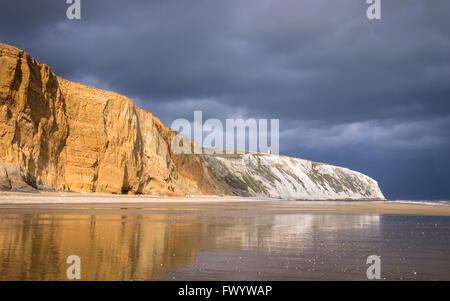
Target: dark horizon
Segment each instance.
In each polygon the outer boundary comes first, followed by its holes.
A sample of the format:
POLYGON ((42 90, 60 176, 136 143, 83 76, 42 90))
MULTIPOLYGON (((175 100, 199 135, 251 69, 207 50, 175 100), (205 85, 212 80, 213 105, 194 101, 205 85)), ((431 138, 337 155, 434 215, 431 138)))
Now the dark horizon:
POLYGON ((132 99, 136 105, 154 114, 168 126, 177 118, 193 120, 193 110, 202 110, 205 118, 280 118, 280 154, 342 166, 361 172, 376 179, 387 199, 439 200, 450 199, 450 19, 450 2, 417 0, 382 1, 382 20, 366 19, 367 1, 351 0, 335 2, 322 0, 240 1, 213 1, 197 0, 187 3, 176 1, 134 1, 130 3, 103 0, 89 1, 82 0, 82 20, 68 20, 66 16, 67 5, 63 0, 22 1, 0 1, 0 42, 25 50, 42 63, 49 65, 56 74, 66 79, 121 93, 132 99))

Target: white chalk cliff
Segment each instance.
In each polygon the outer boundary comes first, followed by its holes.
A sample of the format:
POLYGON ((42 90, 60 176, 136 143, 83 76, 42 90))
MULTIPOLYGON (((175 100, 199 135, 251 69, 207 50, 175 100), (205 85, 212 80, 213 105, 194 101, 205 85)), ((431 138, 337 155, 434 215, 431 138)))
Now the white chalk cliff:
POLYGON ((345 168, 330 165, 301 159, 282 156, 259 154, 242 154, 244 155, 220 156, 213 156, 203 155, 202 159, 209 168, 214 182, 228 194, 255 196, 286 199, 317 200, 334 199, 385 199, 376 181, 365 175, 345 168))

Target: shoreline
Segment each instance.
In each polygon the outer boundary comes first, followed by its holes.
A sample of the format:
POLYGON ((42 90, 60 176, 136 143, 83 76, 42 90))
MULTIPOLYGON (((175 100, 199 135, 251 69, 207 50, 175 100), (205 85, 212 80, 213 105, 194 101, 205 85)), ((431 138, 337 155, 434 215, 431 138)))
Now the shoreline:
POLYGON ((138 195, 117 195, 71 192, 41 192, 37 193, 17 192, 0 192, 0 210, 12 206, 40 207, 57 206, 63 208, 80 205, 112 205, 131 204, 141 206, 161 204, 172 206, 176 206, 182 204, 202 204, 211 206, 213 208, 215 204, 234 203, 247 203, 256 210, 261 206, 265 206, 269 204, 279 210, 286 210, 293 213, 332 214, 383 214, 408 215, 450 216, 450 206, 439 204, 420 204, 400 202, 389 200, 286 200, 253 197, 223 196, 206 195, 202 196, 197 195, 180 197, 176 196, 138 195))

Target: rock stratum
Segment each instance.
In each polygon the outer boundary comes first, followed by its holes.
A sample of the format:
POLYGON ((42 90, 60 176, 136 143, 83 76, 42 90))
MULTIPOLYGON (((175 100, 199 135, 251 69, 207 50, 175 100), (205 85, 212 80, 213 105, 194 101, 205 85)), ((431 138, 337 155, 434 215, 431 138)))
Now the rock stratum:
POLYGON ((170 142, 178 133, 168 128, 155 116, 137 107, 125 96, 68 81, 55 75, 48 66, 40 63, 27 53, 14 47, 0 43, 0 190, 59 190, 83 192, 173 195, 206 194, 252 196, 292 199, 385 199, 376 181, 360 173, 344 168, 293 158, 256 153, 237 155, 176 155, 171 151, 170 142))

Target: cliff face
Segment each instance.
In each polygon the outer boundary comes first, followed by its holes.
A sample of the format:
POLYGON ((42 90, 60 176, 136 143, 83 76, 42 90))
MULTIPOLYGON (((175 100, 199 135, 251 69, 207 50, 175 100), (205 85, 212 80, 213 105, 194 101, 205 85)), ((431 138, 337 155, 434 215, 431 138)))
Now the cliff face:
POLYGON ((56 76, 49 67, 38 62, 25 52, 10 46, 0 44, 0 188, 6 189, 43 188, 89 192, 167 194, 183 195, 189 193, 215 193, 215 189, 211 186, 204 173, 206 171, 198 156, 174 156, 169 147, 169 142, 176 133, 164 126, 162 122, 151 114, 138 108, 127 98, 121 95, 70 82, 56 76))
POLYGON ((221 188, 227 194, 250 196, 257 196, 287 199, 313 200, 322 199, 385 199, 376 181, 360 173, 345 168, 294 158, 261 154, 244 154, 246 155, 220 156, 201 156, 209 169, 216 186, 221 188))
POLYGON ((322 165, 299 159, 262 155, 246 155, 238 157, 186 155, 176 155, 171 152, 170 143, 177 133, 169 129, 158 119, 151 114, 136 107, 131 100, 121 95, 70 82, 56 76, 48 66, 41 64, 25 52, 4 44, 0 44, 0 189, 5 190, 17 189, 24 190, 44 188, 88 192, 162 194, 168 195, 203 194, 216 194, 265 196, 287 198, 383 198, 375 181, 358 173, 341 168, 322 165))

